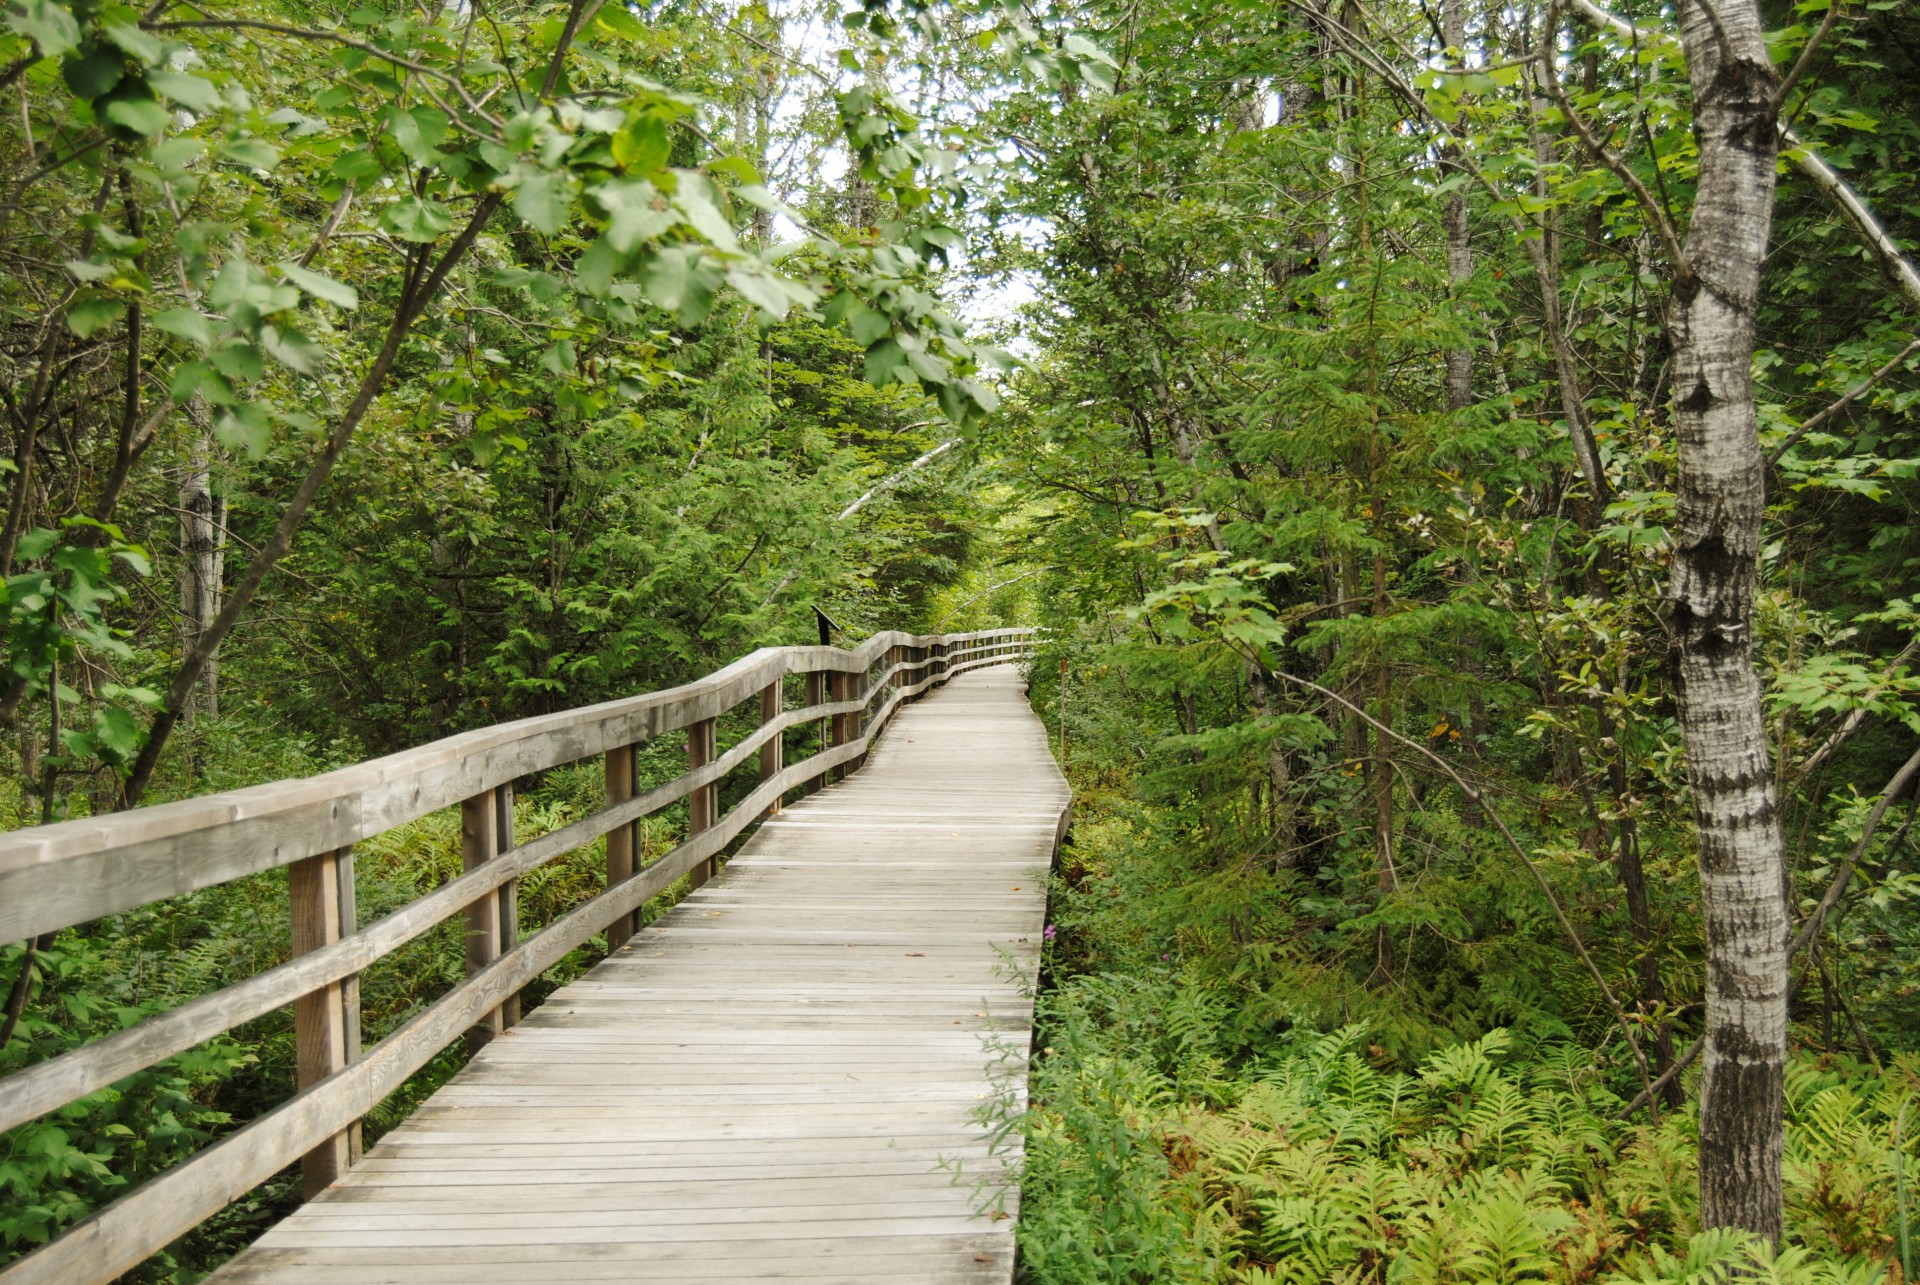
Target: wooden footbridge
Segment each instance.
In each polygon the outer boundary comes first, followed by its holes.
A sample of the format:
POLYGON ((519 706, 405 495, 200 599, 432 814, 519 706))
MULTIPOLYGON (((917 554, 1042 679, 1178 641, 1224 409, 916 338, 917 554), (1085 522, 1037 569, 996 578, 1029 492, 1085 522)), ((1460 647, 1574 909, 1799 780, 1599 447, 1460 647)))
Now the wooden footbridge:
POLYGON ((943 636, 881 635, 851 652, 821 646, 764 650, 689 686, 487 729, 329 774, 0 837, 0 940, 16 940, 283 866, 289 882, 291 959, 280 966, 0 1081, 0 1130, 34 1119, 278 1007, 294 1005, 300 1072, 295 1096, 0 1272, 0 1285, 110 1281, 288 1165, 301 1163, 311 1199, 214 1276, 220 1282, 888 1281, 909 1285, 1011 1281, 1014 1199, 983 1203, 1011 1156, 990 1149, 980 1110, 997 1091, 1022 1095, 1048 867, 1064 824, 1069 796, 1011 663, 1032 654, 1031 630, 943 636), (457 803, 467 873, 372 924, 354 914, 352 844, 457 803), (374 1044, 360 1043, 357 974, 446 919, 465 917, 468 979, 374 1044), (606 762, 606 806, 554 833, 514 842, 513 781, 596 755, 606 762), (523 938, 516 879, 605 838, 607 890, 523 938), (453 1041, 479 1047, 469 1064, 404 1123, 360 1155, 359 1119, 453 1041), (601 931, 613 949, 603 962, 522 1017, 520 989, 601 931), (639 746, 684 733, 686 771, 643 790, 639 746), (637 822, 685 800, 679 842, 652 857, 637 822), (641 933, 641 907, 685 878, 695 890, 641 933))

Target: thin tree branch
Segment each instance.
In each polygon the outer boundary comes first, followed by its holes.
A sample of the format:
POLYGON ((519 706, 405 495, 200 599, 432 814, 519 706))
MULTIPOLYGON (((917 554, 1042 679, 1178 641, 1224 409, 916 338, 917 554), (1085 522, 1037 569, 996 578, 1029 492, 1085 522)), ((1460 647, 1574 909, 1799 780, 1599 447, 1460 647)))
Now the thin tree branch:
POLYGON ((1791 91, 1808 73, 1814 58, 1827 40, 1842 11, 1841 0, 1829 0, 1829 6, 1820 25, 1804 47, 1790 71, 1782 78, 1771 103, 1771 112, 1777 117, 1782 110, 1791 91))
POLYGON ((1818 933, 1826 918, 1842 897, 1877 828, 1892 804, 1920 775, 1920 751, 1915 751, 1888 783, 1866 820, 1860 837, 1831 883, 1823 898, 1792 938, 1788 951, 1789 959, 1796 954, 1818 933))
POLYGON ((1806 420, 1766 457, 1769 466, 1776 465, 1782 456, 1808 434, 1833 419, 1916 353, 1920 353, 1920 339, 1915 339, 1897 355, 1848 391, 1830 406, 1806 420))
MULTIPOLYGON (((1837 206, 1890 273, 1903 296, 1916 308, 1920 308, 1920 269, 1906 250, 1894 239, 1863 199, 1848 185, 1842 177, 1789 127, 1781 123, 1779 134, 1786 145, 1785 158, 1837 206)), ((1626 39, 1664 46, 1678 53, 1678 40, 1661 29, 1637 25, 1608 11, 1593 0, 1564 0, 1596 26, 1605 28, 1626 39)))
POLYGON ((1571 127, 1591 154, 1626 187, 1654 227, 1681 283, 1690 280, 1693 274, 1685 254, 1680 236, 1666 212, 1624 160, 1601 140, 1577 110, 1559 81, 1554 63, 1556 53, 1553 34, 1558 15, 1559 0, 1552 0, 1548 7, 1537 58, 1543 84, 1571 127))
MULTIPOLYGON (((333 43, 360 51, 390 64, 445 83, 456 93, 470 112, 498 128, 503 128, 503 123, 472 98, 459 78, 449 73, 384 50, 376 45, 335 32, 261 20, 232 18, 140 23, 144 29, 158 31, 205 29, 254 30, 306 40, 333 43)), ((570 29, 563 41, 562 48, 570 41, 573 33, 570 29)))
POLYGON ((1608 1004, 1633 1055, 1650 1098, 1653 1087, 1649 1079, 1649 1065, 1622 1006, 1593 959, 1546 878, 1481 791, 1466 780, 1451 764, 1428 748, 1388 727, 1340 694, 1313 681, 1261 665, 1270 676, 1317 693, 1337 703, 1378 732, 1420 755, 1452 780, 1458 789, 1480 806, 1542 892, 1562 930, 1608 1004))

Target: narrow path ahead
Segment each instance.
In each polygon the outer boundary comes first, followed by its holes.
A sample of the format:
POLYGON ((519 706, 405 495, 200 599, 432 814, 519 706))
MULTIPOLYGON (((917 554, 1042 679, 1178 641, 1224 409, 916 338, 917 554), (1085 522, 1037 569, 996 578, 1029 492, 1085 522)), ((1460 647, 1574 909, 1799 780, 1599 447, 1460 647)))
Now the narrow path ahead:
POLYGON ((490 1046, 334 1187, 285 1220, 213 1279, 220 1282, 355 1282, 779 1281, 1006 1284, 1013 1269, 1013 1219, 976 1216, 975 1177, 991 1177, 984 1134, 974 1115, 999 1083, 1023 1094, 1032 1003, 1015 974, 1034 975, 1045 919, 1045 875, 1069 794, 1012 668, 965 674, 899 715, 863 770, 768 821, 721 875, 490 1046))

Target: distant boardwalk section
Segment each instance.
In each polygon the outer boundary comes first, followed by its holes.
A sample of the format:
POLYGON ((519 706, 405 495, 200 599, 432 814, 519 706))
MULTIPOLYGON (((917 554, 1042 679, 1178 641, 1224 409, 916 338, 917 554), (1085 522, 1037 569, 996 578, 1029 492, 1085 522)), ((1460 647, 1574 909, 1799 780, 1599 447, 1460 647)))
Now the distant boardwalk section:
POLYGON ((895 716, 864 770, 770 819, 717 878, 485 1048, 463 1072, 329 1188, 212 1279, 264 1283, 683 1281, 895 1282, 904 1285, 1011 1280, 1014 1219, 978 1215, 972 1177, 990 1172, 977 1112, 992 1091, 994 1059, 1022 1087, 1032 1004, 1013 973, 1033 974, 1044 930, 1045 878, 1069 795, 1013 668, 968 672, 895 716), (969 1180, 956 1185, 941 1163, 959 1161, 969 1180))

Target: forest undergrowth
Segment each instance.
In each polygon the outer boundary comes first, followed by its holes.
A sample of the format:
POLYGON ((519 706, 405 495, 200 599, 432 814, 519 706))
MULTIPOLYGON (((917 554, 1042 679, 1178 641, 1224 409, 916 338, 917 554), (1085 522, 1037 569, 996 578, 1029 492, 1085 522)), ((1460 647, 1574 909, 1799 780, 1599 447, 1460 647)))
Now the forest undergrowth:
POLYGON ((1786 1139, 1787 1240, 1777 1252, 1745 1232, 1700 1230, 1696 1122, 1690 1110, 1626 1113, 1638 1083, 1624 1057, 1595 1050, 1541 1006, 1467 1036, 1460 1020, 1434 1011, 1418 981, 1385 996, 1337 983, 1337 968, 1301 949, 1304 881, 1276 888, 1269 870, 1195 871, 1163 816, 1091 774, 1077 780, 1076 823, 1056 881, 1028 1114, 1000 1109, 997 1123, 1025 1140, 1019 1233, 1024 1279, 1038 1285, 1373 1282, 1443 1285, 1530 1281, 1703 1283, 1741 1279, 1812 1285, 1894 1285, 1914 1279, 1920 1054, 1895 1052, 1878 1068, 1849 1053, 1797 1053, 1789 1071, 1786 1139))
POLYGON ((1099 791, 1084 795, 1056 884, 1029 1115, 999 1114, 1026 1141, 1019 1228, 1023 1279, 1041 1285, 1376 1282, 1443 1285, 1506 1281, 1778 1281, 1812 1285, 1865 1285, 1914 1280, 1914 1171, 1920 1164, 1920 1054, 1893 1054, 1881 1070, 1849 1055, 1795 1055, 1788 1081, 1788 1239, 1778 1254, 1745 1233, 1700 1230, 1696 1130, 1689 1110, 1628 1114, 1633 1074, 1583 1044, 1566 1025, 1533 1013, 1465 1040, 1439 1036, 1423 1052, 1383 1034, 1400 1022, 1394 1001, 1371 1003, 1362 994, 1325 1009, 1326 970, 1291 952, 1245 950, 1246 881, 1232 873, 1189 882, 1181 912, 1167 913, 1171 885, 1186 882, 1148 811, 1099 791), (1207 922, 1243 917, 1240 950, 1174 926, 1207 922))

